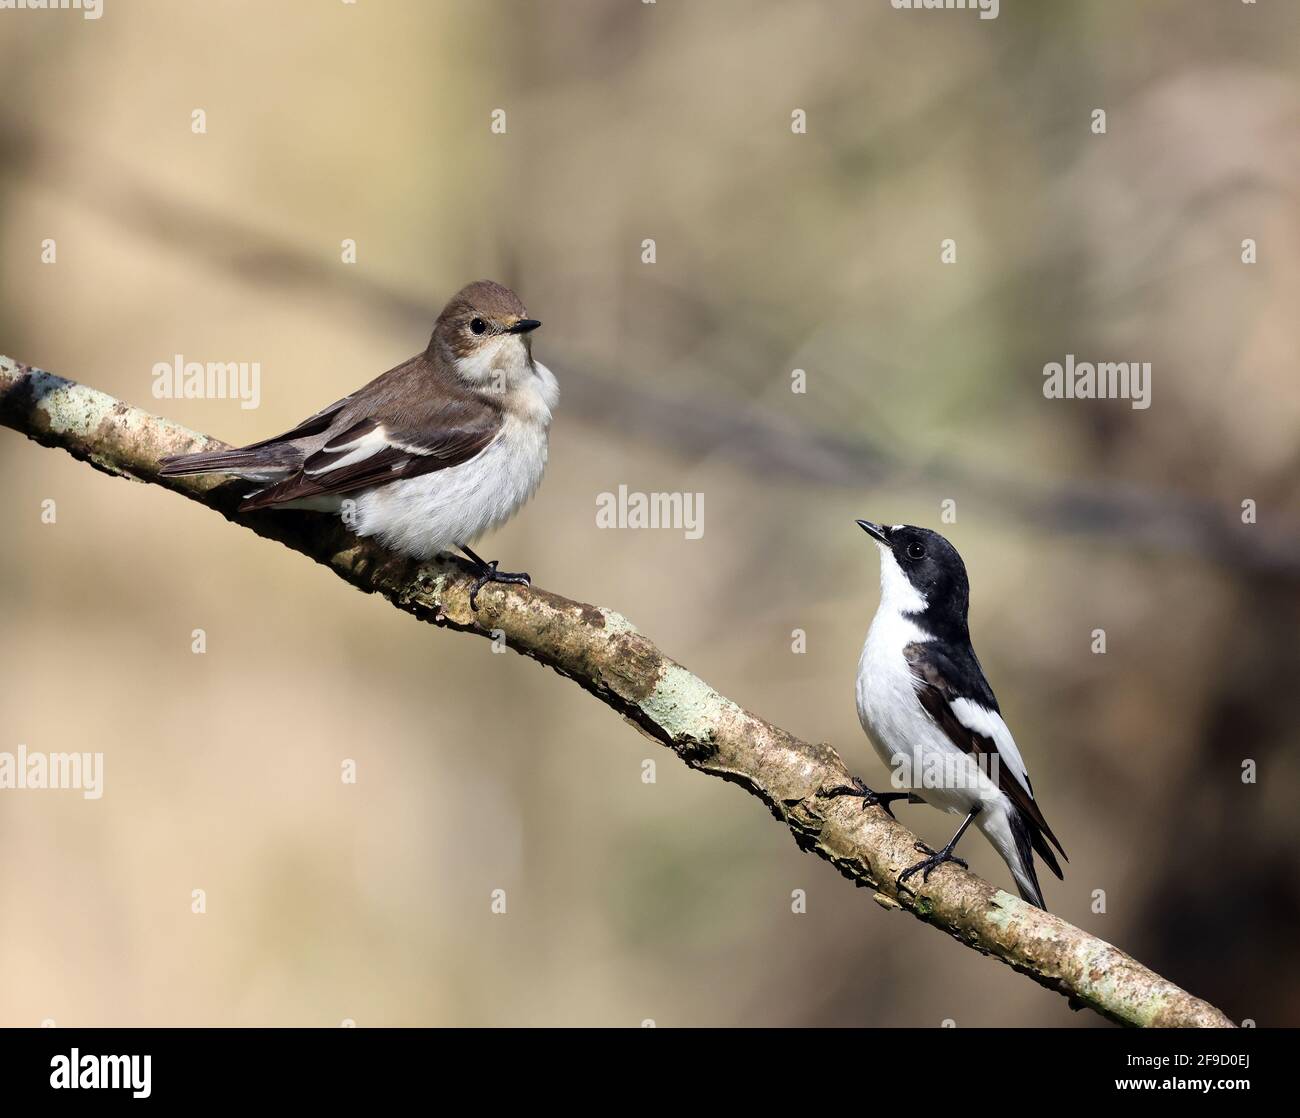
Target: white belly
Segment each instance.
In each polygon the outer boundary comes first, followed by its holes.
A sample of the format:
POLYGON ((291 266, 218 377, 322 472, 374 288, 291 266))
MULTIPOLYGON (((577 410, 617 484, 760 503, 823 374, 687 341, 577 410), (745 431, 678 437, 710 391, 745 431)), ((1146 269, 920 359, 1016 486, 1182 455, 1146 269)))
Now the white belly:
POLYGON ((860 721, 880 758, 889 767, 892 788, 912 791, 937 808, 965 816, 977 803, 994 804, 1005 797, 963 750, 958 749, 924 709, 917 698, 916 683, 902 652, 907 643, 927 639, 927 634, 902 616, 878 614, 869 632, 859 663, 857 686, 857 706, 860 721))
POLYGON ((532 496, 541 482, 547 458, 548 440, 546 427, 508 416, 499 436, 475 458, 461 465, 363 491, 356 500, 354 529, 359 536, 374 536, 387 547, 420 559, 429 559, 438 552, 469 543, 511 517, 532 496))

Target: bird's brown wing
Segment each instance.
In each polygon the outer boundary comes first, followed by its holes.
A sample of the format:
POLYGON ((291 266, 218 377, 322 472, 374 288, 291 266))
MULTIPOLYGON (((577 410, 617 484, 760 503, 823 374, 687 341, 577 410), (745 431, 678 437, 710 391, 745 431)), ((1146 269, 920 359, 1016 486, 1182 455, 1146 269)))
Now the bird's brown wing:
POLYGON ((426 362, 416 359, 380 378, 352 396, 334 414, 333 428, 320 449, 308 454, 294 474, 250 496, 240 508, 258 509, 321 496, 342 494, 460 465, 480 454, 497 437, 502 425, 502 410, 495 400, 474 394, 431 374, 426 362), (424 377, 412 392, 411 377, 424 377))

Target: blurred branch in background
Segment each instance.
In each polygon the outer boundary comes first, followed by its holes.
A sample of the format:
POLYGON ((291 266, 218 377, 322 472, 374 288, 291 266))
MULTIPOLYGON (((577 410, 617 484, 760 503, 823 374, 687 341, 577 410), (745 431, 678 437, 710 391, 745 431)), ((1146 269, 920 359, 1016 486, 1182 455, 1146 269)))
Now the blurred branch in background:
POLYGON ((856 884, 872 889, 881 907, 904 909, 977 951, 994 956, 1039 983, 1121 1024, 1147 1026, 1231 1027, 1226 1015, 1162 978, 1111 945, 953 866, 916 892, 899 888, 896 877, 915 860, 916 836, 880 810, 863 811, 858 799, 833 794, 852 778, 831 747, 808 743, 744 710, 670 659, 616 613, 535 589, 490 587, 477 614, 468 605, 473 576, 456 561, 416 564, 351 535, 332 517, 237 511, 243 487, 206 477, 159 479, 158 462, 167 455, 219 448, 226 445, 134 408, 106 394, 0 357, 0 421, 43 445, 59 448, 105 472, 170 488, 329 567, 358 589, 379 593, 399 608, 435 625, 481 636, 503 635, 509 647, 573 680, 652 739, 670 748, 690 767, 743 786, 789 827, 801 849, 814 851, 856 884))
MULTIPOLYGON (((1235 570, 1250 571, 1289 583, 1300 581, 1300 549, 1292 532, 1260 521, 1243 530, 1239 508, 1144 485, 1118 482, 1041 484, 972 463, 942 459, 906 463, 881 445, 785 418, 755 402, 741 403, 703 394, 687 398, 646 389, 643 380, 602 376, 569 359, 557 358, 551 363, 562 371, 566 412, 599 428, 616 431, 686 455, 727 457, 739 468, 782 483, 810 483, 860 489, 896 482, 960 483, 963 492, 987 503, 990 512, 1030 523, 1040 532, 1058 531, 1109 538, 1128 549, 1188 555, 1235 570)), ((353 303, 360 300, 422 338, 433 318, 429 300, 337 266, 274 232, 252 227, 235 215, 176 200, 100 153, 94 161, 106 171, 92 192, 77 192, 76 200, 123 228, 228 270, 243 282, 282 289, 297 287, 353 303)), ((13 153, 0 172, 38 178, 43 191, 66 191, 77 176, 57 169, 57 152, 21 134, 5 133, 2 146, 13 153)))

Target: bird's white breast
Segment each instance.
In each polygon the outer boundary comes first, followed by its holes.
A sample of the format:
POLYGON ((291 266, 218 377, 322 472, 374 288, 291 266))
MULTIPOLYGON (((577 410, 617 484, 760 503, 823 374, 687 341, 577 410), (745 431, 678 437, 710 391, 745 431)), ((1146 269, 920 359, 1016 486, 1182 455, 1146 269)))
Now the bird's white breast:
POLYGON ((879 756, 890 769, 892 783, 897 788, 914 790, 932 806, 965 815, 976 802, 999 800, 1003 795, 951 740, 920 703, 917 691, 918 681, 904 655, 907 644, 932 639, 903 613, 882 606, 871 625, 859 662, 857 682, 857 705, 860 721, 879 756))
POLYGON ((929 737, 921 720, 926 715, 917 698, 916 681, 903 655, 903 649, 911 642, 926 639, 926 635, 913 623, 898 613, 881 609, 873 620, 859 660, 857 679, 857 707, 860 721, 877 752, 892 772, 899 755, 911 756, 913 745, 919 737, 929 737))

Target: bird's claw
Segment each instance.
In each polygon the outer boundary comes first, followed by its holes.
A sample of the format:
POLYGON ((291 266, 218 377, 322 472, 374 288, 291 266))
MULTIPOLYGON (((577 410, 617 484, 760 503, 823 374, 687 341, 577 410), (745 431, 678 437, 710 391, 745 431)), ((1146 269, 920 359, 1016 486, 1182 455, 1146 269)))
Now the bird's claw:
POLYGON ((896 800, 909 798, 910 793, 879 793, 871 789, 859 777, 851 777, 852 784, 837 786, 828 790, 826 794, 831 797, 848 796, 862 798, 862 810, 872 806, 879 806, 884 812, 894 819, 892 810, 889 805, 896 800))
POLYGON ((923 883, 928 883, 928 878, 933 871, 946 862, 954 863, 965 869, 970 868, 965 860, 956 856, 947 848, 941 851, 936 851, 923 842, 916 842, 913 847, 918 851, 929 856, 905 870, 896 879, 899 887, 910 890, 904 883, 906 879, 916 873, 921 871, 923 883))
POLYGON ((489 583, 495 583, 525 585, 531 585, 530 576, 526 573, 503 572, 498 570, 498 559, 485 563, 470 592, 469 601, 472 610, 477 612, 477 597, 480 590, 489 583))

